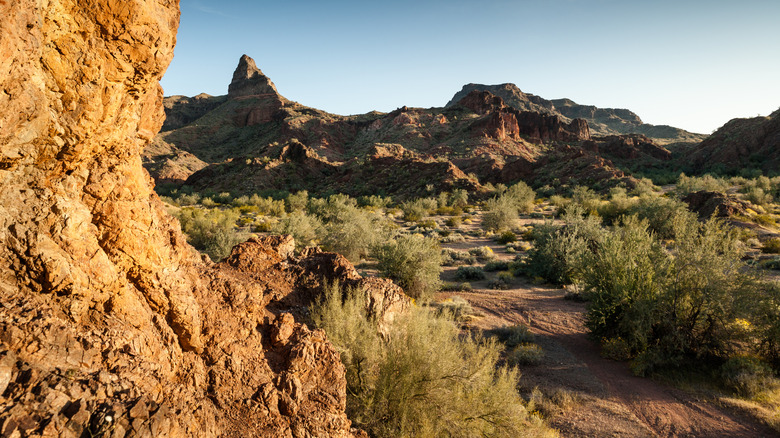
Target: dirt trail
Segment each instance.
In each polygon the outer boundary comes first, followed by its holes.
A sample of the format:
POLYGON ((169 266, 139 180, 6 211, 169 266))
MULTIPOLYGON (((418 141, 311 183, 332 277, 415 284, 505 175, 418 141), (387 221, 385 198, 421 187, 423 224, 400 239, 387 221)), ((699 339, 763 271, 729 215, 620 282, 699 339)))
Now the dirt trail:
MULTIPOLYGON (((455 295, 465 298, 480 315, 473 323, 474 328, 487 329, 520 323, 527 324, 537 336, 537 342, 545 351, 545 358, 540 365, 522 367, 521 388, 529 393, 536 387, 550 399, 559 403, 547 403, 545 413, 550 424, 561 431, 563 437, 777 437, 776 432, 750 419, 717 406, 714 402, 662 384, 647 378, 635 377, 626 364, 600 357, 598 346, 589 339, 584 324, 585 304, 564 299, 564 290, 534 285, 523 279, 516 279, 511 290, 487 290, 487 280, 472 284, 474 291, 441 293, 440 299, 455 295), (560 400, 575 400, 561 404, 560 400)), ((473 246, 490 245, 501 259, 511 258, 498 245, 485 239, 472 237, 456 245, 444 245, 461 249, 473 246)), ((455 268, 447 268, 443 274, 444 280, 450 280, 455 268)))

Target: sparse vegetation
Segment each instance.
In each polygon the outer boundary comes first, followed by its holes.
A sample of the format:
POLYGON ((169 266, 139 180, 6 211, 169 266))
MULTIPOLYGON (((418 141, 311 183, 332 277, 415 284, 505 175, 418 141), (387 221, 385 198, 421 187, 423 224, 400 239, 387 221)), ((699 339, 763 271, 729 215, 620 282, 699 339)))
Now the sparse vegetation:
POLYGON ((386 336, 380 335, 375 321, 367 316, 365 297, 351 291, 341 292, 337 285, 332 285, 312 311, 312 317, 318 327, 324 328, 339 351, 347 371, 347 412, 355 425, 378 437, 415 436, 493 436, 522 437, 557 436, 554 432, 546 428, 539 419, 529 414, 515 388, 519 376, 515 369, 496 366, 501 348, 494 342, 458 336, 458 328, 449 318, 435 317, 428 309, 416 307, 408 314, 399 316, 389 328, 386 336))

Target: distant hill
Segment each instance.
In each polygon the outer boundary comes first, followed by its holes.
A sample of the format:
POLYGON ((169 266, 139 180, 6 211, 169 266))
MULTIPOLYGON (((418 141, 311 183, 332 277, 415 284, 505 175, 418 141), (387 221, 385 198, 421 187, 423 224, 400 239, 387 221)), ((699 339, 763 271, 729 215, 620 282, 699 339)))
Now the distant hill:
POLYGON ((532 111, 560 116, 565 120, 581 118, 587 121, 592 135, 601 136, 628 134, 642 134, 652 139, 657 143, 663 145, 674 143, 698 143, 708 136, 694 133, 665 125, 644 124, 638 115, 626 109, 602 108, 586 105, 581 105, 569 99, 548 100, 538 96, 522 92, 515 84, 508 83, 497 85, 485 85, 472 83, 464 86, 450 101, 447 106, 453 105, 472 91, 487 91, 502 98, 509 106, 525 111, 532 111))
POLYGON ((717 130, 709 137, 699 144, 689 148, 682 152, 686 163, 694 173, 702 173, 713 169, 733 173, 738 173, 746 170, 755 169, 760 170, 766 174, 777 174, 780 170, 780 108, 767 117, 743 118, 733 119, 717 130))
MULTIPOLYGON (((341 192, 356 195, 383 193, 400 197, 426 195, 432 186, 441 191, 462 188, 478 191, 487 183, 512 183, 523 180, 535 186, 603 183, 609 185, 622 181, 630 185, 634 180, 622 171, 626 163, 662 163, 670 159, 670 152, 651 139, 640 134, 596 136, 586 119, 566 116, 557 111, 554 103, 523 92, 508 84, 492 90, 470 90, 443 108, 400 108, 389 113, 374 112, 351 116, 335 115, 299 104, 283 97, 250 57, 244 55, 239 62, 225 96, 165 97, 166 121, 162 131, 144 153, 145 166, 159 183, 186 184, 197 188, 246 193, 268 190, 308 190, 313 193, 341 192)), ((562 106, 583 111, 582 106, 562 106)))

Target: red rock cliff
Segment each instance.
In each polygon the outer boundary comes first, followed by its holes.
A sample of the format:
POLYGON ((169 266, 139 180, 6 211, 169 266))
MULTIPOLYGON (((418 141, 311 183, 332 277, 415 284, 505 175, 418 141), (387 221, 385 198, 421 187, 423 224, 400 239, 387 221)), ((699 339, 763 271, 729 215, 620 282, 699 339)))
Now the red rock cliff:
MULTIPOLYGON (((177 222, 166 214, 140 161, 140 152, 163 122, 162 91, 158 82, 171 60, 179 16, 178 1, 50 0, 0 0, 0 171, 0 435, 5 436, 352 436, 344 411, 345 385, 343 365, 322 331, 311 331, 278 305, 269 311, 269 302, 302 301, 318 278, 306 262, 289 254, 290 241, 251 241, 223 264, 213 266, 186 244, 177 222)), ((406 301, 389 284, 368 284, 385 297, 385 306, 406 306, 406 301)), ((338 260, 330 259, 330 274, 338 277, 338 260)))

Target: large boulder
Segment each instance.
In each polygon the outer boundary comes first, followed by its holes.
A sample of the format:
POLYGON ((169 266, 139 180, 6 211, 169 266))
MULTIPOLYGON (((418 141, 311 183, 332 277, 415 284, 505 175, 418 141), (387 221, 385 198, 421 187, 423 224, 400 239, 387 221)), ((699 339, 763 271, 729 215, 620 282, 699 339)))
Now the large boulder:
MULTIPOLYGON (((166 214, 141 163, 140 152, 160 128, 164 117, 159 81, 172 58, 179 13, 178 1, 51 0, 44 5, 34 0, 0 1, 0 154, 0 436, 16 436, 353 436, 345 412, 345 370, 324 332, 307 327, 299 309, 286 309, 280 302, 292 294, 311 293, 311 270, 291 255, 289 239, 249 243, 264 250, 235 251, 227 262, 214 265, 187 244, 176 220, 166 214)), ((248 61, 236 93, 266 91, 248 61)), ((406 300, 396 289, 396 302, 406 300)), ((385 286, 374 294, 388 294, 385 286)), ((348 276, 343 281, 361 281, 348 276)))

